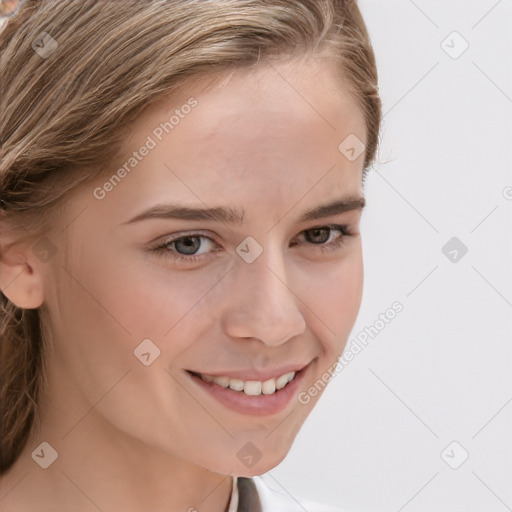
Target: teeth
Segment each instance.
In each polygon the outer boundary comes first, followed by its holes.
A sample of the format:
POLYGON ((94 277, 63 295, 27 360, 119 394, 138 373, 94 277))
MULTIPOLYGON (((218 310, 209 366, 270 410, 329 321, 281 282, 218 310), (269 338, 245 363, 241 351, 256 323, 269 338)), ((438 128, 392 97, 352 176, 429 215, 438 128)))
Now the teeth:
POLYGON ((261 395, 262 383, 259 381, 246 381, 244 385, 244 393, 251 396, 256 396, 261 395))
POLYGON ((223 387, 223 388, 227 388, 229 386, 230 378, 228 377, 216 377, 212 379, 215 383, 223 387))
POLYGON ((236 379, 230 379, 229 382, 229 388, 235 391, 240 391, 244 390, 244 383, 242 380, 236 379))
POLYGON ((262 385, 262 393, 265 394, 273 394, 276 390, 276 383, 275 379, 270 379, 268 380, 263 382, 262 385))
POLYGON ((288 375, 286 374, 284 375, 279 377, 276 381, 276 389, 279 390, 285 387, 285 386, 288 382, 288 375))
POLYGON ((229 388, 235 391, 242 392, 250 396, 269 395, 273 394, 278 390, 283 389, 287 384, 293 380, 295 376, 295 372, 289 372, 275 379, 270 379, 263 382, 259 381, 245 381, 234 378, 232 379, 226 376, 215 377, 201 374, 200 377, 206 382, 213 382, 224 388, 229 388))

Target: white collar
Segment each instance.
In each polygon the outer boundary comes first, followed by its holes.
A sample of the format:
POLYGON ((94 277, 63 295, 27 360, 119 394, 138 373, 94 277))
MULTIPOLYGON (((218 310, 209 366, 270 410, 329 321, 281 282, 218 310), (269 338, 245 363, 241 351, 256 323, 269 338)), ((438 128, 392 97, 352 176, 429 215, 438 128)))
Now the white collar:
POLYGON ((232 491, 229 505, 228 510, 228 512, 237 512, 238 508, 239 501, 239 497, 237 477, 233 475, 233 480, 232 491))

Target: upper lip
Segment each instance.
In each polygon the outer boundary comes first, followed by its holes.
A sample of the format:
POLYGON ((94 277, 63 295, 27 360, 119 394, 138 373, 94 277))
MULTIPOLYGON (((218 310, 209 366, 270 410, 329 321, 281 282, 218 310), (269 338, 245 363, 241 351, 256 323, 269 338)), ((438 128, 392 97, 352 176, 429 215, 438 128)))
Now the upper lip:
POLYGON ((190 372, 215 377, 225 376, 233 379, 237 379, 245 381, 251 380, 263 382, 272 378, 276 379, 285 374, 291 372, 297 372, 308 366, 313 361, 307 363, 291 364, 285 365, 275 369, 269 369, 260 371, 253 368, 242 370, 211 371, 198 371, 186 370, 190 372))

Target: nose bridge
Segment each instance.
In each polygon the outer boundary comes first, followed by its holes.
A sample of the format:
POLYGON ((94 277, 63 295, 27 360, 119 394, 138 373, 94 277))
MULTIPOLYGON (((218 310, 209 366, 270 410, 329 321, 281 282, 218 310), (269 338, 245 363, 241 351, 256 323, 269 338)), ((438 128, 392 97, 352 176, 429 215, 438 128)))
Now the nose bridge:
POLYGON ((228 335, 233 337, 256 338, 269 345, 278 345, 303 332, 305 328, 305 321, 299 307, 300 301, 293 292, 292 285, 287 277, 287 271, 283 253, 278 244, 273 247, 268 242, 263 248, 263 252, 253 261, 249 263, 241 257, 236 266, 234 278, 234 292, 227 315, 225 327, 228 335))

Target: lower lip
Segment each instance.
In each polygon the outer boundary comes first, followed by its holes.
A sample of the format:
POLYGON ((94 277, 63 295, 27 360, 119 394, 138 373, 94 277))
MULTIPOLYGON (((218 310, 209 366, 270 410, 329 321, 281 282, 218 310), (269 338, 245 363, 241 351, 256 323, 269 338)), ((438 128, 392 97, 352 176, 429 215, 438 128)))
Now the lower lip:
POLYGON ((310 363, 296 374, 293 380, 280 390, 271 395, 266 395, 250 396, 242 392, 235 391, 221 386, 212 382, 206 382, 200 378, 188 372, 185 372, 194 382, 225 406, 237 412, 248 415, 256 415, 260 416, 277 414, 285 410, 292 400, 301 384, 307 371, 311 364, 310 363))

